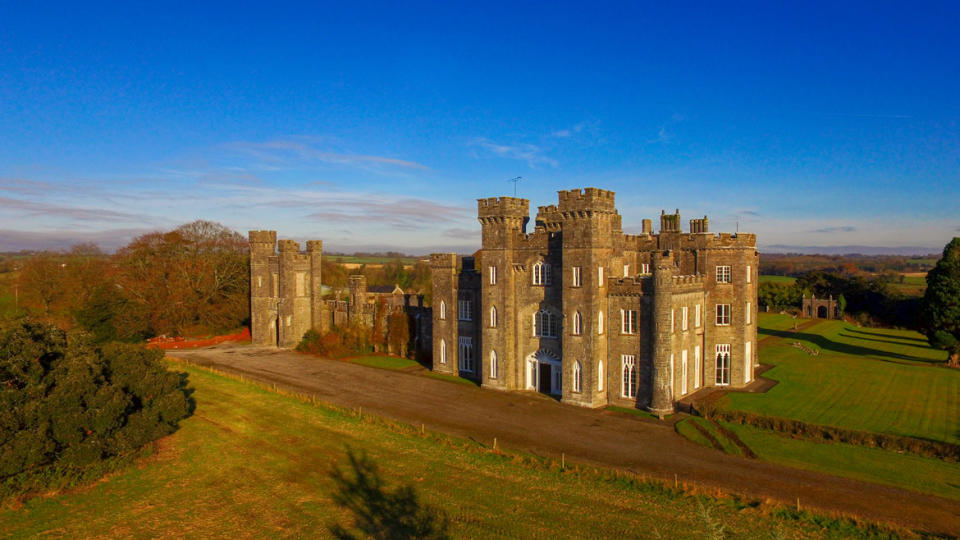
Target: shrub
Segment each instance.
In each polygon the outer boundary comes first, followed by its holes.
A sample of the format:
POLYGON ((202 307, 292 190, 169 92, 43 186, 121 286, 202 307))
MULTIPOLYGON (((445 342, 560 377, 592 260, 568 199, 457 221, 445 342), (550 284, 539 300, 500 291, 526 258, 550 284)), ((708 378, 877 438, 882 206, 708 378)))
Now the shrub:
POLYGON ((192 401, 188 396, 186 374, 167 371, 162 363, 162 353, 138 346, 115 343, 95 347, 87 334, 67 334, 54 326, 26 320, 0 333, 0 483, 5 494, 17 492, 37 478, 46 478, 49 484, 75 476, 107 459, 129 453, 156 439, 177 430, 178 422, 192 413, 192 401))

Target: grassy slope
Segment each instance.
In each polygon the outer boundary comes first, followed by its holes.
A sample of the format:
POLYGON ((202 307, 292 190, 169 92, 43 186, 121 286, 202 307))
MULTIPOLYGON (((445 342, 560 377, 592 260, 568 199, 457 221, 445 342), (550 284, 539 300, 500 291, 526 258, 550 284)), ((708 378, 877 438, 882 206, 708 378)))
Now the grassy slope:
POLYGON ((786 338, 767 342, 760 354, 761 362, 777 366, 763 375, 781 382, 765 394, 730 393, 733 408, 822 424, 960 443, 960 371, 941 368, 943 353, 930 348, 923 337, 916 332, 886 329, 858 328, 840 321, 825 321, 795 334, 774 329, 782 326, 781 318, 760 314, 760 336, 777 335, 786 338), (822 352, 819 356, 812 356, 789 345, 796 340, 822 352))
POLYGON ((861 480, 886 484, 956 499, 960 499, 960 464, 952 463, 879 449, 845 444, 824 444, 781 436, 749 426, 725 423, 726 427, 735 433, 760 459, 792 467, 818 471, 861 480))
POLYGON ((393 370, 400 370, 420 365, 414 360, 399 357, 383 355, 367 355, 369 356, 348 357, 343 360, 362 365, 393 370))
POLYGON ((156 456, 94 485, 68 494, 28 500, 21 508, 0 510, 0 528, 5 536, 24 537, 50 533, 68 537, 164 536, 195 537, 329 536, 328 525, 349 522, 350 517, 331 502, 335 487, 328 474, 332 466, 345 464, 345 447, 364 449, 377 464, 388 487, 411 484, 423 503, 443 508, 452 519, 454 537, 617 537, 638 535, 697 539, 710 533, 705 511, 736 536, 817 537, 824 534, 864 536, 864 530, 842 529, 835 523, 825 532, 810 519, 795 521, 780 511, 774 515, 726 501, 673 493, 655 484, 636 483, 591 469, 563 471, 530 458, 494 454, 466 441, 437 436, 416 434, 415 430, 316 406, 195 368, 176 366, 189 372, 199 408, 177 433, 164 440, 156 456))

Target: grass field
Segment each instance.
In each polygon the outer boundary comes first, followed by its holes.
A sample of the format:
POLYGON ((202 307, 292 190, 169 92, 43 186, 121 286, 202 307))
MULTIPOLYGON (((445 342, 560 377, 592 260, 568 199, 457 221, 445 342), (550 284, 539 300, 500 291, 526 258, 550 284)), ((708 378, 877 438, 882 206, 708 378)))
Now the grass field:
POLYGON ((849 522, 675 491, 656 483, 638 481, 630 474, 575 467, 563 470, 555 463, 513 454, 502 455, 465 440, 419 433, 417 429, 319 406, 197 368, 176 364, 189 374, 198 408, 177 433, 160 442, 154 456, 93 485, 69 493, 30 499, 19 506, 0 509, 0 529, 5 537, 19 538, 52 535, 63 537, 329 537, 331 525, 351 526, 353 514, 335 505, 335 496, 353 496, 359 505, 396 500, 379 496, 406 485, 417 495, 402 512, 419 507, 441 508, 447 515, 453 537, 627 537, 700 538, 712 536, 722 527, 728 536, 786 538, 867 537, 882 531, 857 528, 849 522), (370 483, 367 491, 336 482, 329 472, 336 466, 352 479, 346 449, 361 449, 377 469, 355 467, 370 483))
POLYGON ((763 394, 730 393, 731 408, 839 427, 960 443, 960 371, 942 368, 945 354, 929 347, 923 335, 910 331, 856 327, 841 321, 823 321, 797 333, 783 330, 784 316, 759 314, 760 336, 776 336, 784 339, 765 341, 760 353, 760 362, 776 366, 763 376, 779 381, 778 385, 763 394), (812 356, 790 344, 796 341, 822 353, 818 356, 812 356))
POLYGON ((795 277, 788 276, 766 275, 759 275, 759 281, 761 284, 766 283, 787 284, 791 284, 795 283, 796 279, 795 277))
POLYGON ((414 367, 420 365, 417 361, 400 357, 381 355, 368 355, 370 356, 349 357, 342 360, 367 366, 393 370, 400 370, 414 367))

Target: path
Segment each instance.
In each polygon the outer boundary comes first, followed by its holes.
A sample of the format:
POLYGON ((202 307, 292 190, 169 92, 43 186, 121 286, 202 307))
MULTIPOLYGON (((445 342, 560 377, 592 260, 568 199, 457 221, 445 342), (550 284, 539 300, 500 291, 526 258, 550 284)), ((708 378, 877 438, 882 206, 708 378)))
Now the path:
POLYGON ((205 349, 170 351, 171 356, 317 396, 323 401, 345 407, 358 407, 379 415, 491 444, 495 436, 500 446, 558 458, 562 452, 572 460, 620 468, 673 481, 675 473, 680 480, 748 496, 795 504, 798 496, 802 506, 848 514, 941 534, 960 535, 960 503, 945 498, 732 456, 693 444, 673 432, 672 423, 560 404, 547 396, 524 392, 502 392, 430 378, 416 373, 392 371, 313 357, 282 350, 244 346, 223 346, 205 349))

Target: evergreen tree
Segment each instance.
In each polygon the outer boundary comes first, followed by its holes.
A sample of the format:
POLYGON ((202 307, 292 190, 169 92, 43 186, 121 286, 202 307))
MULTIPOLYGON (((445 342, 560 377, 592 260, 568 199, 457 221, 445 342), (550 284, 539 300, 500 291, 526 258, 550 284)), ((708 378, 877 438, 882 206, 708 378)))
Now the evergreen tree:
POLYGON ((945 247, 941 258, 927 276, 927 287, 923 302, 923 322, 926 334, 932 346, 946 350, 948 354, 948 366, 960 368, 960 237, 955 237, 945 247))

